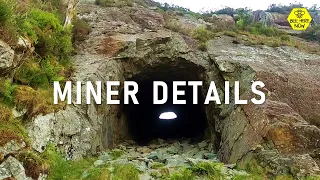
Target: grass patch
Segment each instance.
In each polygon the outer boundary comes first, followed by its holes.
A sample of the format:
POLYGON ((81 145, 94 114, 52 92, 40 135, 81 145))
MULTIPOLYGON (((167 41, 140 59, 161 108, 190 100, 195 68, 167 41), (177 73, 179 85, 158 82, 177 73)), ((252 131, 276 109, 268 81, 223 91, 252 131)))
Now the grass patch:
POLYGON ((18 86, 16 92, 15 99, 15 103, 16 105, 18 110, 26 109, 27 111, 26 116, 27 114, 28 119, 37 115, 41 114, 45 115, 51 113, 63 108, 65 104, 54 105, 53 102, 53 98, 52 93, 53 95, 52 89, 46 90, 36 90, 28 86, 18 86))
POLYGON ((53 82, 56 81, 64 81, 70 69, 64 67, 64 66, 60 65, 58 61, 53 57, 47 57, 43 59, 30 59, 26 61, 23 65, 19 67, 14 76, 15 80, 16 81, 23 85, 28 85, 33 87, 36 88, 40 87, 41 88, 48 88, 52 87, 53 82))
POLYGON ((68 161, 59 153, 57 151, 55 147, 51 145, 46 150, 43 155, 41 155, 45 162, 47 162, 50 166, 48 180, 72 180, 81 179, 82 175, 84 171, 91 167, 95 160, 91 158, 82 160, 72 161, 68 161))
POLYGON ((110 152, 109 153, 110 157, 111 155, 114 160, 119 158, 124 155, 124 151, 117 149, 115 149, 110 152))
POLYGON ((111 179, 118 180, 139 180, 139 173, 138 169, 134 166, 130 164, 125 164, 127 165, 117 165, 114 170, 113 174, 113 178, 111 179))
POLYGON ((20 142, 23 141, 28 142, 28 136, 20 120, 15 120, 12 118, 11 109, 8 108, 0 104, 0 114, 1 112, 0 119, 0 146, 4 146, 7 143, 13 140, 20 142))
POLYGON ((222 170, 223 164, 214 162, 201 162, 196 164, 190 169, 196 174, 202 176, 204 176, 209 179, 224 179, 225 177, 225 176, 222 172, 222 170))
POLYGON ((10 120, 13 118, 12 111, 10 108, 1 104, 0 105, 0 123, 9 121, 10 120))
POLYGON ((278 36, 285 35, 286 33, 277 29, 278 28, 266 26, 261 23, 253 23, 246 27, 247 31, 251 33, 251 34, 258 35, 264 35, 269 37, 274 36, 278 36))
POLYGON ((157 169, 161 168, 165 166, 165 164, 158 162, 153 162, 151 166, 152 169, 157 169))
POLYGON ((195 174, 194 176, 193 171, 185 168, 181 171, 180 172, 176 172, 170 175, 170 180, 194 180, 195 178, 195 174))
POLYGON ((88 174, 89 175, 81 179, 86 180, 110 180, 111 178, 111 174, 108 168, 106 167, 97 167, 93 168, 87 171, 88 174))

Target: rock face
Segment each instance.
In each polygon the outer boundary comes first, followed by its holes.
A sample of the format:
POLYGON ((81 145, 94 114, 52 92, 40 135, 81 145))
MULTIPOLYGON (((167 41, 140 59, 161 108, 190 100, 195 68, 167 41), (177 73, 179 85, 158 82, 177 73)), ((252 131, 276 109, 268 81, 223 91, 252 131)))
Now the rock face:
MULTIPOLYGON (((238 107, 233 113, 221 122, 217 122, 218 126, 218 131, 222 132, 221 137, 222 143, 219 152, 221 159, 227 162, 233 162, 245 159, 251 153, 255 152, 256 147, 262 143, 262 149, 267 150, 276 149, 281 154, 283 159, 290 157, 293 163, 301 163, 298 161, 294 161, 295 155, 304 157, 319 149, 320 146, 318 142, 320 138, 319 119, 319 102, 320 76, 319 72, 320 68, 319 64, 320 60, 319 56, 300 52, 293 48, 287 47, 272 48, 264 46, 258 48, 232 44, 233 39, 224 37, 212 41, 208 51, 210 56, 214 58, 219 67, 229 64, 235 64, 239 63, 243 66, 251 66, 252 72, 243 72, 246 78, 254 76, 265 83, 264 91, 268 94, 267 101, 264 105, 258 106, 250 104, 238 107)), ((244 76, 235 71, 227 71, 222 74, 226 80, 244 76)), ((318 165, 304 173, 312 173, 312 171, 319 171, 318 165)), ((317 159, 307 158, 310 164, 315 164, 317 159)), ((264 156, 264 161, 272 157, 264 156)), ((244 92, 243 97, 249 96, 244 92)), ((261 152, 261 148, 258 148, 257 152, 261 152)))
POLYGON ((143 27, 148 29, 155 30, 159 29, 164 26, 165 22, 164 18, 162 15, 162 14, 154 12, 154 11, 144 8, 140 8, 133 14, 132 18, 135 22, 139 24, 143 27))
MULTIPOLYGON (((240 91, 242 99, 250 99, 254 96, 249 92, 252 81, 257 80, 263 81, 266 86, 262 89, 267 95, 267 102, 262 105, 217 105, 212 103, 207 106, 206 110, 212 144, 222 162, 229 163, 246 162, 254 157, 266 165, 274 168, 276 172, 280 171, 276 166, 282 163, 283 171, 297 174, 315 174, 320 170, 317 164, 319 156, 314 156, 314 152, 319 149, 320 131, 319 127, 320 111, 319 97, 320 81, 320 56, 305 53, 290 47, 281 47, 275 48, 263 46, 252 47, 237 43, 230 37, 220 37, 209 42, 208 52, 199 51, 190 39, 164 28, 163 17, 150 9, 142 10, 136 7, 110 8, 104 8, 88 4, 79 7, 79 18, 86 18, 93 29, 88 39, 79 45, 81 51, 74 58, 76 72, 73 78, 77 81, 121 81, 128 80, 141 81, 153 79, 174 80, 173 77, 180 80, 200 80, 204 82, 204 94, 207 90, 210 81, 215 81, 219 92, 224 92, 224 80, 239 81, 243 85, 240 91), (291 172, 296 166, 298 171, 291 172), (309 164, 308 168, 304 168, 305 164, 309 164)), ((121 106, 104 104, 99 106, 94 104, 88 105, 70 105, 64 110, 50 115, 37 117, 28 127, 30 136, 33 141, 33 147, 41 152, 50 141, 56 143, 65 153, 70 158, 77 158, 111 148, 124 139, 130 139, 130 135, 127 131, 126 115, 122 111, 121 106)), ((200 150, 194 154, 201 157, 206 154, 200 150)), ((171 147, 169 153, 176 154, 178 149, 171 147)), ((149 149, 140 149, 139 152, 149 152, 149 149)), ((122 90, 122 85, 115 90, 122 90)), ((101 95, 105 97, 105 89, 101 95)), ((102 164, 100 160, 96 165, 102 164)), ((180 162, 169 162, 173 164, 180 162)))
POLYGON ((14 55, 14 51, 9 45, 4 42, 0 40, 0 69, 2 69, 9 68, 13 66, 14 55))

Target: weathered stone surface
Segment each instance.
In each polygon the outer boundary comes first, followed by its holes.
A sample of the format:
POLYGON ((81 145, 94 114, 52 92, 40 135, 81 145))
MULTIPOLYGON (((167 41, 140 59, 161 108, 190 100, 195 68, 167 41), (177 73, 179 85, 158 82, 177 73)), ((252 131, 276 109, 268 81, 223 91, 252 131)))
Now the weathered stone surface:
POLYGON ((318 174, 320 173, 320 169, 317 163, 307 154, 302 154, 304 155, 293 156, 293 160, 294 166, 297 170, 298 168, 298 172, 296 172, 298 177, 302 177, 309 176, 314 174, 318 174))
POLYGON ((13 66, 14 54, 14 50, 6 43, 1 40, 0 41, 0 69, 2 69, 9 68, 13 66))
POLYGON ((213 15, 212 17, 212 21, 211 21, 213 25, 214 25, 216 29, 227 29, 231 28, 235 26, 235 22, 233 18, 234 17, 232 17, 228 15, 223 14, 221 15, 213 15))
POLYGON ((318 94, 320 87, 320 74, 319 68, 320 56, 312 54, 305 53, 291 47, 283 47, 273 48, 265 46, 257 47, 244 46, 240 44, 236 45, 232 43, 232 38, 223 37, 225 38, 219 38, 211 42, 209 46, 209 54, 214 57, 217 64, 228 62, 233 63, 239 63, 245 66, 248 65, 256 72, 257 79, 263 81, 270 93, 275 94, 280 102, 286 103, 304 118, 304 120, 314 125, 318 125, 320 105, 318 102, 320 101, 318 94))
POLYGON ((13 140, 9 142, 4 145, 5 146, 0 147, 0 161, 2 161, 2 157, 3 158, 8 155, 11 154, 16 154, 17 152, 25 147, 26 147, 26 143, 22 141, 20 142, 13 140))
POLYGON ((55 118, 54 114, 48 114, 50 115, 43 116, 41 115, 37 116, 27 129, 30 139, 31 137, 32 142, 32 146, 36 151, 40 152, 44 152, 51 138, 52 130, 54 128, 54 124, 55 118))
POLYGON ((31 180, 33 179, 26 176, 24 167, 22 166, 20 162, 11 156, 9 156, 0 166, 0 179, 3 179, 12 177, 17 180, 31 180))
POLYGON ((165 22, 163 15, 154 11, 144 8, 139 8, 132 16, 132 18, 134 21, 142 26, 142 28, 145 28, 153 30, 157 30, 164 26, 165 22))
MULTIPOLYGON (((210 56, 214 58, 217 65, 222 71, 225 63, 236 65, 233 70, 223 72, 223 77, 227 80, 232 80, 251 76, 265 83, 263 90, 267 95, 267 100, 265 104, 261 105, 250 104, 239 107, 229 115, 224 114, 225 118, 222 123, 218 122, 217 131, 221 132, 221 146, 219 151, 219 155, 222 160, 226 162, 238 162, 248 157, 249 154, 254 153, 256 147, 260 144, 268 148, 275 149, 279 157, 283 157, 281 163, 270 167, 276 169, 276 173, 283 172, 289 172, 291 167, 301 167, 298 161, 294 161, 293 158, 307 153, 311 153, 319 148, 320 131, 319 126, 319 104, 320 100, 318 94, 320 87, 319 81, 320 77, 319 56, 305 53, 289 47, 272 48, 264 46, 257 48, 233 44, 231 39, 225 37, 212 41, 212 46, 208 47, 210 56), (247 74, 241 66, 249 66, 254 70, 247 74), (278 165, 286 169, 277 169, 278 165), (241 68, 242 73, 238 73, 241 68), (243 54, 243 56, 236 55, 243 54)), ((265 154, 260 159, 261 162, 268 162, 275 155, 265 154)), ((242 99, 248 99, 251 95, 245 93, 244 89, 242 99)), ((309 158, 303 159, 310 164, 316 162, 309 158)), ((249 79, 243 82, 250 82, 250 77, 249 79)))

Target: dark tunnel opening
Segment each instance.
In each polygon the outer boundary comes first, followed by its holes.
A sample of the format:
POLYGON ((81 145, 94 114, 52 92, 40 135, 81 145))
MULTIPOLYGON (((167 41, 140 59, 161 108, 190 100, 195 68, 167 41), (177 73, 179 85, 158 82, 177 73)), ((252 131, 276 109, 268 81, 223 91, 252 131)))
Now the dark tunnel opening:
MULTIPOLYGON (((131 100, 128 105, 124 105, 124 111, 126 114, 129 134, 131 138, 141 145, 146 145, 152 140, 157 138, 166 139, 193 138, 203 138, 207 127, 207 122, 204 104, 204 99, 201 93, 201 88, 198 89, 198 104, 193 104, 193 90, 192 86, 179 86, 179 90, 185 90, 185 95, 179 96, 178 100, 186 100, 186 105, 177 105, 173 104, 173 81, 166 81, 168 88, 168 101, 162 105, 153 105, 153 81, 143 81, 141 82, 137 82, 139 86, 139 90, 136 96, 139 102, 139 105, 135 105, 131 100), (165 112, 174 112, 177 116, 177 118, 168 120, 160 119, 159 116, 165 112)), ((163 90, 159 87, 159 98, 162 99, 163 90)))

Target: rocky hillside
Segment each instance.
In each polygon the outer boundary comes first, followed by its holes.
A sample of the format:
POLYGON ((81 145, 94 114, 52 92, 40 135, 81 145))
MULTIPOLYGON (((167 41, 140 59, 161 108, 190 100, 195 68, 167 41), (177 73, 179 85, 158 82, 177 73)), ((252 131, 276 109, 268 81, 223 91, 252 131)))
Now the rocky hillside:
MULTIPOLYGON (((227 15, 202 15, 177 8, 165 8, 151 1, 135 0, 127 0, 68 1, 51 1, 41 4, 36 1, 14 3, 4 0, 0 0, 0 78, 0 179, 201 179, 319 179, 320 151, 320 48, 316 24, 304 33, 298 34, 281 30, 273 23, 264 23, 261 13, 239 13, 233 16, 227 15), (262 89, 267 95, 267 101, 262 105, 219 105, 212 103, 204 107, 208 125, 205 138, 197 139, 155 140, 142 147, 135 143, 128 124, 127 115, 122 106, 116 105, 77 105, 53 104, 52 95, 52 81, 60 81, 62 85, 66 80, 77 81, 148 81, 154 79, 169 80, 198 80, 204 83, 202 95, 204 96, 211 81, 215 81, 219 92, 224 95, 224 81, 240 81, 242 85, 240 90, 242 99, 250 99, 254 96, 250 90, 251 83, 255 80, 263 81, 266 86, 262 89)), ((121 85, 117 90, 123 90, 121 85)))

